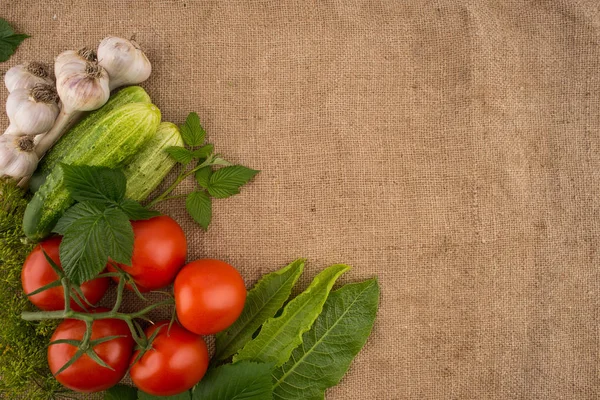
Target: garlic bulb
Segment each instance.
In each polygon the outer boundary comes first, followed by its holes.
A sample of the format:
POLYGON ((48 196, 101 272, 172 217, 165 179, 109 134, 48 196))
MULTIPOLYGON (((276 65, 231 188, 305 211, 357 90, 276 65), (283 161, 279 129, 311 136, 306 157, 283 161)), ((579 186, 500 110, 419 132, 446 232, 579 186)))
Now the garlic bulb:
POLYGON ((57 91, 62 104, 62 108, 51 130, 47 132, 36 146, 36 152, 40 158, 47 152, 77 118, 85 111, 96 110, 106 103, 110 94, 108 73, 96 62, 83 62, 79 60, 73 60, 63 64, 61 68, 57 70, 57 91))
POLYGON ((4 81, 9 93, 17 89, 31 89, 35 84, 43 83, 51 85, 54 84, 54 80, 50 72, 49 66, 46 64, 38 62, 28 62, 30 63, 20 64, 9 69, 5 74, 4 81))
POLYGON ((36 169, 39 159, 35 151, 32 137, 28 136, 0 135, 0 177, 5 176, 9 176, 18 180, 29 177, 36 169))
POLYGON ((97 62, 97 55, 96 51, 87 47, 84 47, 76 51, 74 50, 68 50, 61 53, 55 58, 54 71, 57 78, 59 73, 62 69, 65 64, 70 63, 74 61, 78 61, 82 63, 91 62, 97 62))
POLYGON ((57 76, 57 91, 65 109, 84 111, 94 110, 102 106, 108 99, 110 95, 109 80, 107 73, 98 63, 87 62, 83 64, 78 62, 69 62, 64 65, 57 76))
POLYGON ((151 65, 147 57, 135 41, 116 37, 106 37, 101 42, 98 49, 98 63, 105 68, 109 76, 109 84, 111 90, 121 86, 136 84, 143 82, 150 76, 151 70, 151 65))
POLYGON ((5 133, 19 136, 28 135, 37 135, 46 132, 52 128, 60 110, 58 106, 58 95, 54 86, 43 83, 38 83, 31 89, 18 89, 11 92, 8 97, 6 103, 6 110, 10 123, 8 128, 5 133))

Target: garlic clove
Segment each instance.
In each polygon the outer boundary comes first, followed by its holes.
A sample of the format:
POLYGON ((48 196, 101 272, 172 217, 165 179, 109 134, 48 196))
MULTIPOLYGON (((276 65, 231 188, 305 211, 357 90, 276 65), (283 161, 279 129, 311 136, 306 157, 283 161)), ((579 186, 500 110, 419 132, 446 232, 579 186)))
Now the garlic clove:
POLYGON ((43 83, 38 83, 30 89, 17 89, 10 93, 6 102, 6 110, 10 123, 9 127, 5 133, 15 135, 35 135, 43 133, 51 129, 59 113, 58 96, 54 86, 43 83))
POLYGON ((39 159, 34 149, 33 138, 30 136, 24 136, 0 135, 0 177, 4 176, 8 176, 18 180, 30 176, 36 170, 39 159))
POLYGON ((76 61, 64 64, 57 74, 57 91, 66 113, 73 111, 90 111, 98 108, 105 104, 110 95, 109 82, 108 73, 97 63, 91 62, 81 63, 76 61))
POLYGON ((109 83, 111 90, 121 86, 137 84, 147 80, 151 73, 151 65, 147 57, 135 41, 110 36, 103 39, 98 48, 98 61, 101 66, 105 68, 109 76, 109 83))
POLYGON ((32 89, 37 83, 54 84, 54 80, 50 68, 47 64, 38 62, 28 62, 30 63, 20 64, 9 69, 5 74, 4 81, 9 93, 17 89, 32 89))

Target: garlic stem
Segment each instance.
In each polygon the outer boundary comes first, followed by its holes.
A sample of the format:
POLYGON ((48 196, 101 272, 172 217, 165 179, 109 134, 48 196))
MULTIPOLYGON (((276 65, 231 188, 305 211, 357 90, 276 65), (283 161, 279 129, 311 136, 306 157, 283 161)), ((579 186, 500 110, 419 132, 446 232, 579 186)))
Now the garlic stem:
POLYGON ((95 110, 105 104, 110 94, 108 74, 98 63, 78 60, 73 60, 62 65, 57 71, 57 91, 63 106, 52 128, 44 135, 36 146, 36 154, 41 158, 60 138, 73 123, 86 111, 95 110))
POLYGON ((83 113, 83 111, 74 111, 68 112, 63 108, 56 119, 55 123, 49 131, 43 135, 35 147, 35 152, 40 159, 44 156, 49 149, 58 141, 75 120, 79 118, 83 113))

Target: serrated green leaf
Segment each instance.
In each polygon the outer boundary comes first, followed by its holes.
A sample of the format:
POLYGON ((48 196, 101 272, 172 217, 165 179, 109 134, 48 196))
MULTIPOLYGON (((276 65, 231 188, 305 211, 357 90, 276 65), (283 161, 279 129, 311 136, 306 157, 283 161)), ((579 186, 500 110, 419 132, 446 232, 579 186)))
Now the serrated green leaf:
POLYGON ((72 198, 79 202, 89 201, 110 204, 117 204, 124 199, 126 188, 126 179, 122 170, 103 167, 91 166, 77 166, 65 164, 61 164, 64 174, 64 182, 66 187, 69 191, 72 198))
POLYGON ((156 396, 145 393, 140 390, 139 392, 138 390, 138 400, 191 400, 192 396, 190 391, 186 391, 182 393, 176 395, 168 396, 156 396))
POLYGON ((118 384, 105 391, 104 395, 104 400, 137 400, 137 389, 133 387, 121 384, 118 384))
POLYGON ((309 330, 321 311, 331 289, 338 277, 351 268, 347 265, 337 264, 329 267, 317 275, 308 288, 285 306, 281 315, 276 318, 271 318, 265 322, 256 338, 248 342, 233 358, 234 363, 239 361, 246 360, 262 362, 272 362, 279 366, 287 362, 293 350, 302 343, 302 334, 309 330))
POLYGON ((216 198, 226 198, 239 193, 239 188, 255 176, 259 171, 250 169, 240 165, 235 165, 218 169, 211 175, 208 186, 208 190, 211 195, 216 198))
POLYGON ((24 34, 16 34, 8 22, 0 17, 0 62, 4 62, 8 60, 14 53, 18 47, 22 42, 22 41, 31 36, 24 34))
POLYGON ((215 147, 211 144, 207 144, 207 145, 193 151, 194 158, 200 159, 204 159, 211 155, 215 147))
POLYGON ((154 210, 150 210, 146 208, 136 201, 129 199, 125 199, 119 203, 119 207, 127 216, 129 219, 134 221, 139 220, 146 220, 156 216, 160 216, 159 212, 154 210))
POLYGON ((251 340, 253 335, 266 320, 273 317, 289 297, 294 286, 304 269, 305 259, 300 259, 293 262, 284 268, 266 275, 248 292, 244 308, 239 318, 226 330, 216 335, 216 353, 213 357, 217 360, 223 360, 239 351, 245 344, 251 340))
POLYGON ((206 133, 201 125, 199 117, 197 113, 193 112, 187 115, 186 121, 180 128, 182 137, 185 143, 189 146, 193 147, 202 145, 205 139, 206 133))
POLYGON ((197 386, 193 393, 193 400, 272 400, 272 382, 271 373, 273 365, 268 363, 241 362, 236 364, 227 364, 214 369, 210 369, 197 386))
POLYGON ((121 264, 131 265, 134 241, 134 235, 132 226, 127 215, 122 210, 115 208, 109 208, 104 211, 104 216, 106 223, 104 224, 105 230, 103 235, 108 245, 108 256, 114 261, 121 264))
POLYGON ((186 165, 190 163, 194 158, 193 152, 183 147, 177 146, 171 146, 164 149, 164 151, 168 153, 174 160, 181 164, 186 165))
POLYGON ((195 172, 195 176, 196 180, 200 186, 206 189, 208 188, 210 178, 213 172, 211 165, 198 170, 195 172))
POLYGON ((211 200, 207 193, 203 191, 197 191, 189 194, 186 199, 186 208, 191 217, 206 231, 212 219, 212 205, 211 200))
POLYGON ((68 209, 62 216, 54 227, 53 232, 64 235, 67 229, 79 219, 86 216, 97 215, 102 213, 104 208, 101 204, 90 202, 83 202, 81 203, 77 203, 68 209))
POLYGON ((113 208, 108 208, 97 214, 93 214, 81 217, 66 229, 59 250, 62 266, 67 277, 76 285, 80 285, 84 282, 93 278, 105 268, 109 256, 116 262, 131 263, 131 254, 133 250, 133 230, 126 215, 120 210, 113 208))
POLYGON ((92 278, 103 270, 108 260, 108 245, 102 236, 106 229, 104 225, 106 224, 103 214, 97 214, 83 217, 78 219, 77 223, 72 225, 66 230, 59 248, 59 254, 64 271, 67 277, 73 282, 78 285, 92 278))
POLYGON ((347 371, 352 361, 365 344, 371 332, 377 312, 379 299, 379 288, 377 280, 373 279, 361 283, 345 285, 340 289, 331 293, 311 330, 303 335, 303 344, 295 349, 290 360, 281 367, 276 369, 273 374, 274 382, 274 398, 284 400, 323 399, 325 390, 337 384, 347 371))

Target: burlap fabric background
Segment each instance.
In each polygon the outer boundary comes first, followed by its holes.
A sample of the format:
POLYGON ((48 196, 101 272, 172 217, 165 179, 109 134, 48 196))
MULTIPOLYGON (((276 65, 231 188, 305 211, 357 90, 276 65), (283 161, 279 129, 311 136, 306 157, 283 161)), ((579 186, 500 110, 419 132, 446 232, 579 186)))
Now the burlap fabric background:
POLYGON ((598 272, 600 173, 600 90, 600 12, 597 1, 393 1, 276 1, 62 1, 2 0, 0 15, 31 36, 10 62, 0 65, 0 71, 30 58, 49 61, 62 50, 95 44, 105 35, 136 36, 154 64, 154 72, 145 86, 167 120, 181 123, 188 111, 197 111, 215 147, 232 160, 263 171, 239 196, 215 202, 214 221, 207 234, 196 227, 176 200, 162 208, 184 225, 190 241, 189 259, 208 256, 223 259, 240 268, 250 285, 261 275, 302 256, 310 260, 302 285, 325 265, 344 261, 355 268, 341 279, 344 283, 378 276, 382 288, 381 307, 373 335, 340 385, 327 393, 327 399, 594 399, 600 396, 598 272))

